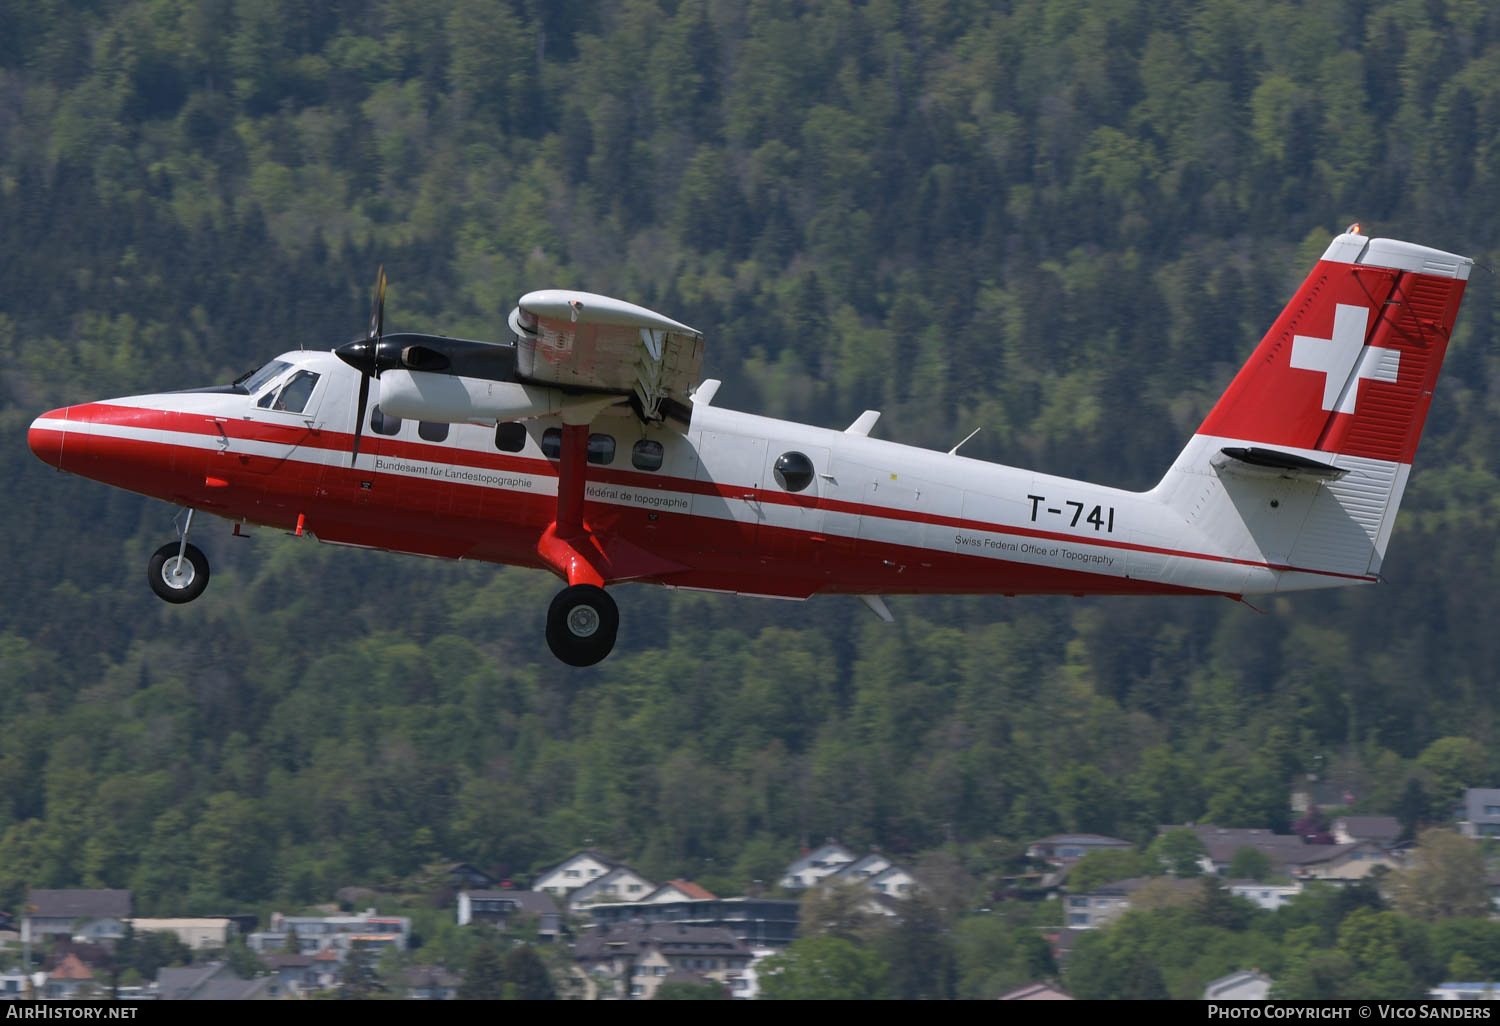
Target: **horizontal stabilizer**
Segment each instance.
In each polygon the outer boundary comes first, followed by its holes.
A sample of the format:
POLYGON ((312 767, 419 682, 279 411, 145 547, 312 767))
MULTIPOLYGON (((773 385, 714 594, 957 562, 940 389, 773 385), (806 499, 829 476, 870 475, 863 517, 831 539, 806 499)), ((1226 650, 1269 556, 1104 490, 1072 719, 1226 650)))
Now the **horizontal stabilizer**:
POLYGON ((1346 474, 1347 470, 1291 452, 1262 447, 1224 447, 1211 462, 1216 469, 1227 469, 1245 473, 1271 474, 1275 476, 1329 480, 1340 478, 1346 474))

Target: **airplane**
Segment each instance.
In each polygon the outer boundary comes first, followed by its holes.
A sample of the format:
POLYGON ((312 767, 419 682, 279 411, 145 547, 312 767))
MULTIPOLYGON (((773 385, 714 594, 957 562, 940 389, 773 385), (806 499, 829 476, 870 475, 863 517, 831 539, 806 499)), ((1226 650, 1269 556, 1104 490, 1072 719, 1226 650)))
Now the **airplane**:
POLYGON ((859 596, 881 619, 892 619, 882 596, 897 594, 1200 594, 1235 598, 1376 582, 1473 260, 1416 244, 1365 236, 1356 224, 1336 237, 1158 484, 1142 493, 1053 476, 869 437, 880 413, 868 410, 842 432, 715 407, 716 379, 697 383, 704 336, 694 328, 623 300, 568 289, 529 292, 510 313, 511 342, 488 342, 384 330, 385 270, 379 274, 368 333, 333 350, 285 352, 229 385, 111 399, 56 409, 35 419, 27 436, 32 452, 54 467, 186 507, 186 523, 149 559, 149 585, 166 602, 192 602, 209 583, 209 562, 189 538, 195 512, 309 536, 326 543, 547 569, 566 582, 547 610, 546 641, 558 660, 577 667, 596 664, 614 648, 620 613, 606 586, 634 582, 800 600, 831 592, 859 596))

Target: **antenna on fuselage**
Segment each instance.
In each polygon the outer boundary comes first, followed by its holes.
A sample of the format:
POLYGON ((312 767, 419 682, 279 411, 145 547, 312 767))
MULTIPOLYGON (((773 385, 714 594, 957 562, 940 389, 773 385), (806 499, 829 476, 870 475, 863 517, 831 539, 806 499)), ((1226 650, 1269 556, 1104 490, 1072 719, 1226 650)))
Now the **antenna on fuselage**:
POLYGON ((969 441, 982 430, 982 426, 976 428, 967 436, 948 451, 948 455, 956 455, 961 447, 969 441))

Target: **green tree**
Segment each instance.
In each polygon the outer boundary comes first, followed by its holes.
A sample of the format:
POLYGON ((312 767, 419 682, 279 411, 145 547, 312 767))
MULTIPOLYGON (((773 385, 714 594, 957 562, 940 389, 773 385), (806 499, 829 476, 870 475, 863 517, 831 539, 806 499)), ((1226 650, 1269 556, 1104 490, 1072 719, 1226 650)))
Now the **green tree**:
POLYGON ((502 966, 502 974, 507 987, 513 987, 516 998, 522 1000, 554 1000, 556 996, 551 978, 546 967, 530 944, 523 944, 511 949, 505 956, 502 966))
POLYGON ((1405 915, 1427 922, 1458 918, 1475 918, 1490 914, 1491 907, 1485 862, 1477 843, 1449 830, 1434 828, 1423 831, 1406 867, 1397 870, 1391 875, 1390 886, 1395 907, 1405 915))
POLYGON ((464 969, 463 981, 458 990, 459 998, 465 1000, 499 1000, 505 997, 506 978, 502 959, 491 938, 486 937, 473 952, 464 969))
POLYGON ((1246 845, 1239 848, 1234 852, 1229 865, 1227 874, 1230 879, 1246 879, 1261 882, 1269 878, 1272 869, 1270 858, 1263 852, 1251 846, 1246 845))
POLYGON ((761 997, 768 1000, 860 1000, 879 999, 888 996, 890 967, 876 955, 843 938, 824 936, 799 939, 781 953, 761 961, 758 975, 761 997))
POLYGON ((1200 860, 1207 855, 1207 849, 1194 830, 1180 829, 1166 832, 1158 837, 1148 848, 1147 855, 1178 877, 1195 877, 1203 872, 1200 860))
POLYGON ((1162 870, 1161 862, 1136 850, 1105 849, 1088 853, 1074 865, 1068 875, 1067 885, 1070 892, 1084 893, 1092 890, 1103 884, 1138 877, 1159 874, 1162 870))

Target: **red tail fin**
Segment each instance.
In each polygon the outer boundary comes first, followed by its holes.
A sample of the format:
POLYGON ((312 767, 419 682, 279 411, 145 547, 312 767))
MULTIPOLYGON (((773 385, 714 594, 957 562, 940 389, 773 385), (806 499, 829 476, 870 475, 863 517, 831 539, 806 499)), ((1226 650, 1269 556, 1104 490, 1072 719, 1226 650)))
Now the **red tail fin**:
POLYGON ((1336 238, 1198 430, 1202 435, 1411 464, 1472 263, 1470 259, 1395 240, 1373 239, 1351 232, 1336 238))

